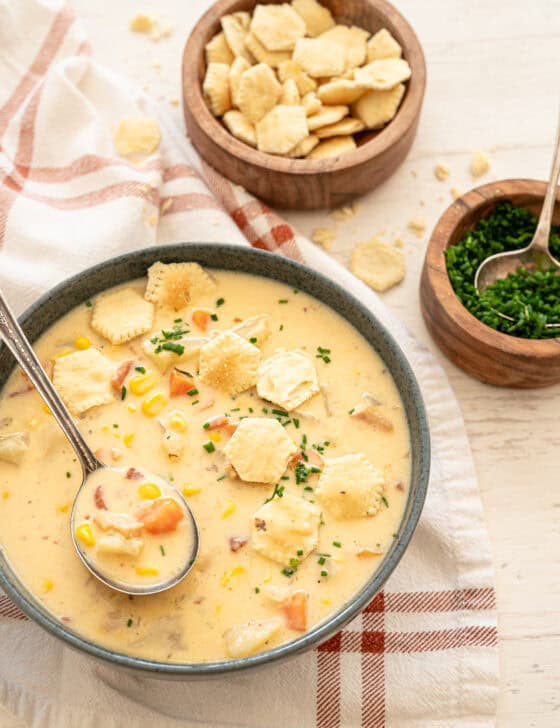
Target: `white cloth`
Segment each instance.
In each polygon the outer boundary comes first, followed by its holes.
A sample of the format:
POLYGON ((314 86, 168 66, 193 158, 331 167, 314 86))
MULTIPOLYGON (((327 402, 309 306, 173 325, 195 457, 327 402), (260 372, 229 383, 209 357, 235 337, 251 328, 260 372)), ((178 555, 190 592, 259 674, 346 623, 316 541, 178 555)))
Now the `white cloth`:
POLYGON ((0 286, 18 313, 49 288, 71 274, 116 254, 158 243, 200 240, 263 245, 303 259, 354 293, 386 325, 406 353, 420 383, 429 414, 433 447, 431 484, 422 519, 408 551, 378 599, 322 651, 312 651, 282 665, 228 679, 193 683, 158 681, 120 671, 69 649, 28 620, 14 619, 14 610, 5 605, 0 615, 0 703, 32 728, 117 728, 228 727, 275 728, 442 727, 494 725, 498 670, 492 563, 469 447, 460 412, 444 373, 427 350, 404 329, 374 293, 307 240, 293 235, 287 225, 263 206, 204 167, 179 128, 150 99, 93 61, 80 25, 60 0, 0 0, 0 286), (159 151, 137 167, 116 155, 112 142, 113 129, 122 116, 156 115, 164 135, 159 151))

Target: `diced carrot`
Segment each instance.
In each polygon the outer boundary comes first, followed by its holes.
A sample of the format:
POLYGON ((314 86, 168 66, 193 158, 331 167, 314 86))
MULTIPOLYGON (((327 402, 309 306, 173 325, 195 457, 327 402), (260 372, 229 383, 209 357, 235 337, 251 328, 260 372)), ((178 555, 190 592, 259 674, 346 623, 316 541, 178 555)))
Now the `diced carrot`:
POLYGON ((202 330, 206 332, 210 319, 210 313, 205 310, 194 310, 192 316, 192 320, 195 325, 202 330))
POLYGON ((362 558, 379 557, 383 555, 383 552, 366 547, 356 553, 357 558, 362 558))
POLYGON ((94 492, 94 501, 97 508, 103 510, 107 510, 107 506, 104 499, 103 489, 103 485, 98 485, 94 492))
POLYGON ((125 477, 126 479, 133 480, 138 480, 143 478, 144 477, 142 473, 135 468, 134 467, 130 467, 127 471, 125 477))
POLYGON ((195 387, 195 384, 193 379, 185 373, 177 369, 173 369, 170 374, 169 387, 169 391, 170 397, 185 395, 195 387))
POLYGON ((144 528, 150 533, 157 534, 166 533, 175 530, 178 524, 184 517, 183 511, 179 504, 173 498, 161 498, 154 501, 148 506, 137 513, 136 517, 144 524, 144 528))
POLYGON ((283 606, 283 610, 286 617, 289 628, 298 631, 305 631, 307 628, 307 619, 309 595, 306 591, 298 590, 291 595, 286 601, 283 606))
POLYGON ((98 448, 94 453, 97 459, 102 462, 105 463, 107 462, 109 458, 109 454, 107 450, 104 448, 98 448))
POLYGON ((115 376, 111 379, 111 384, 114 390, 120 391, 124 381, 129 373, 133 363, 132 359, 121 363, 117 369, 115 376))
POLYGON ((224 429, 228 435, 232 436, 235 432, 239 424, 238 422, 228 422, 228 424, 224 426, 224 429))

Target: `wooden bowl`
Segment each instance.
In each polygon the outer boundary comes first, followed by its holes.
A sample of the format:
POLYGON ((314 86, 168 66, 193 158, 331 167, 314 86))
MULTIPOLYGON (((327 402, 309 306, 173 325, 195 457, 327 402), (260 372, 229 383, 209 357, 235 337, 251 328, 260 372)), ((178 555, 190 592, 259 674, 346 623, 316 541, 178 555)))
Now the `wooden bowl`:
MULTIPOLYGON (((382 131, 362 133, 356 137, 358 148, 339 157, 321 160, 290 159, 263 153, 234 138, 208 109, 201 89, 206 67, 204 51, 205 44, 220 30, 220 18, 228 13, 253 10, 258 0, 219 0, 204 14, 191 33, 184 50, 182 71, 183 107, 186 126, 191 140, 203 159, 221 173, 265 201, 280 208, 311 209, 338 207, 376 187, 393 173, 406 157, 416 134, 426 81, 426 70, 423 52, 417 36, 407 22, 392 5, 384 0, 321 0, 331 11, 339 23, 358 25, 373 33, 385 26, 402 45, 404 57, 409 63, 413 72, 396 117, 382 131)), ((259 0, 267 4, 275 0, 259 0)))
MULTIPOLYGON (((538 340, 523 339, 498 332, 479 321, 464 307, 454 292, 447 274, 444 250, 455 243, 483 217, 488 216, 499 202, 507 200, 526 208, 539 215, 546 189, 545 182, 525 179, 514 179, 490 183, 472 190, 455 201, 440 218, 429 241, 420 283, 421 310, 427 327, 435 342, 451 361, 475 378, 489 384, 521 388, 537 388, 560 382, 560 339, 538 340)), ((560 195, 559 191, 553 221, 560 225, 560 195)))

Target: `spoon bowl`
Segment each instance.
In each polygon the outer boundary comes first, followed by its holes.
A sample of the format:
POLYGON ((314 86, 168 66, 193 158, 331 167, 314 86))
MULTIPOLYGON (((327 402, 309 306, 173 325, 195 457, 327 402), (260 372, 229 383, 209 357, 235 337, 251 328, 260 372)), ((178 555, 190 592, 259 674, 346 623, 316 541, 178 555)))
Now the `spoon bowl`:
POLYGON ((125 580, 114 578, 86 553, 78 543, 76 538, 75 521, 81 501, 91 479, 98 479, 99 473, 106 473, 109 480, 117 469, 108 467, 101 462, 90 449, 76 424, 39 361, 4 297, 0 291, 0 336, 14 357, 50 410, 75 451, 83 473, 82 483, 74 499, 70 522, 73 543, 81 560, 93 575, 110 588, 132 595, 141 594, 145 595, 161 592, 175 585, 186 576, 194 564, 198 553, 199 535, 195 519, 186 501, 173 485, 156 476, 150 476, 161 484, 161 490, 170 493, 182 509, 185 522, 184 526, 189 532, 182 565, 172 573, 168 579, 159 581, 130 583, 125 580))

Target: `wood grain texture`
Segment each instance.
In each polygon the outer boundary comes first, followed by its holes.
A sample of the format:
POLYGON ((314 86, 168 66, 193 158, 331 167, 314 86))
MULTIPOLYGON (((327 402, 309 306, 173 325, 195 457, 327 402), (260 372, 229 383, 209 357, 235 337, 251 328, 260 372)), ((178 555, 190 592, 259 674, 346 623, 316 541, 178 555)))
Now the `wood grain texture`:
MULTIPOLYGON (((542 387, 560 382, 560 339, 540 340, 523 339, 498 332, 478 320, 464 307, 452 288, 447 272, 444 254, 445 249, 457 243, 466 232, 474 228, 480 219, 489 215, 500 201, 509 200, 539 215, 546 188, 543 182, 531 180, 504 180, 479 187, 456 200, 443 214, 434 228, 427 250, 420 285, 420 301, 427 328, 441 350, 458 366, 481 381, 494 385, 524 388, 542 387)), ((560 222, 560 203, 555 211, 554 223, 560 222)))
POLYGON ((412 28, 398 11, 385 0, 326 0, 323 4, 329 7, 339 22, 354 24, 374 32, 385 26, 397 38, 412 69, 412 75, 397 115, 382 131, 357 134, 358 149, 332 159, 314 160, 291 159, 265 154, 234 138, 210 112, 203 97, 201 87, 205 72, 204 46, 219 30, 221 16, 232 12, 253 10, 257 0, 219 0, 202 17, 193 30, 185 46, 182 68, 183 104, 185 122, 190 138, 197 150, 206 161, 233 181, 267 202, 281 208, 312 209, 337 207, 374 188, 393 174, 407 155, 416 134, 426 83, 426 71, 423 51, 412 28))

